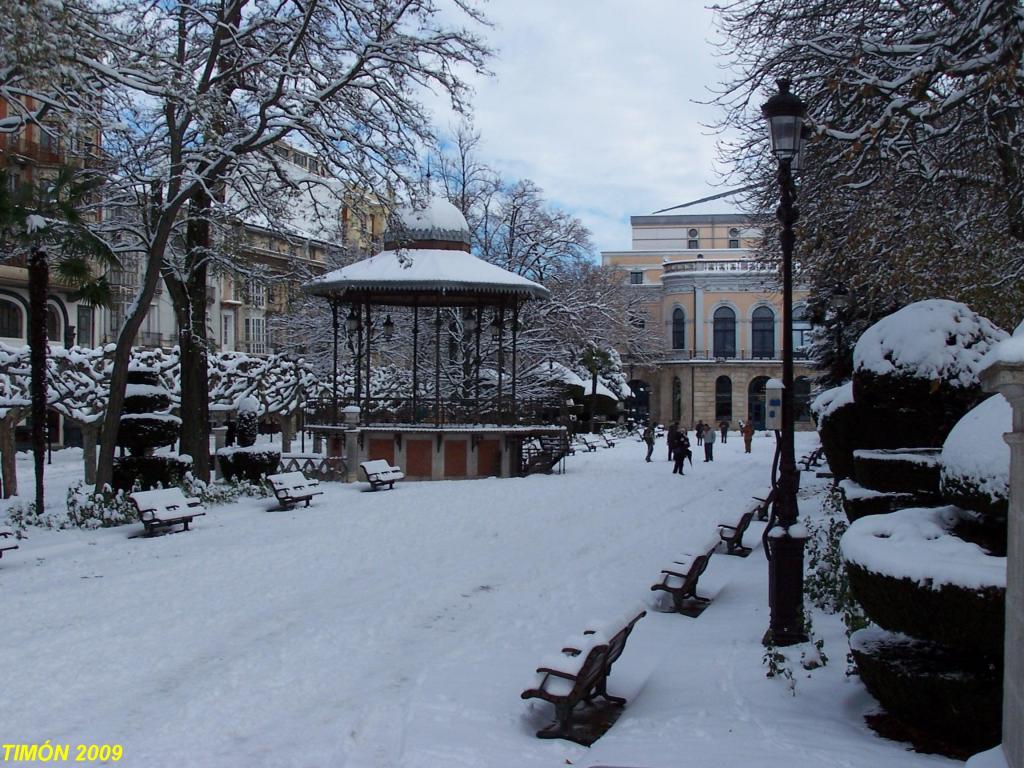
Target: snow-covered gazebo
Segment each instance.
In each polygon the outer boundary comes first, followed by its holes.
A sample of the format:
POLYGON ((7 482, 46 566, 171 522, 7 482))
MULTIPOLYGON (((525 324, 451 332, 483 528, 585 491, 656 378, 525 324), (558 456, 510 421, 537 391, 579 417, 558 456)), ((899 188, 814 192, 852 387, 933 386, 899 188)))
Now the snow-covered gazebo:
MULTIPOLYGON (((344 321, 355 348, 354 402, 360 407, 363 432, 388 431, 396 446, 401 447, 403 433, 431 431, 438 433, 438 453, 447 439, 441 433, 484 431, 483 421, 498 422, 486 428, 504 434, 536 432, 536 428, 517 425, 517 336, 519 311, 525 302, 551 295, 543 286, 478 258, 471 253, 469 228, 464 216, 447 200, 432 198, 424 209, 405 207, 396 212, 397 228, 387 234, 383 252, 323 275, 303 286, 307 293, 325 298, 332 308, 334 338, 331 422, 338 425, 338 344, 344 306, 349 306, 344 321), (397 307, 412 309, 412 382, 407 402, 395 412, 393 395, 386 398, 390 406, 386 425, 377 423, 382 420, 370 387, 371 353, 378 340, 374 333, 374 311, 397 307), (464 329, 475 337, 475 385, 471 408, 457 408, 443 399, 441 383, 442 309, 462 308, 464 329), (496 393, 489 404, 481 403, 480 337, 486 321, 497 342, 496 393), (422 349, 420 326, 423 314, 433 320, 434 377, 432 398, 421 397, 420 364, 422 349), (510 355, 509 394, 505 394, 506 353, 510 355)), ((469 476, 494 473, 481 471, 453 475, 433 465, 430 476, 469 476)), ((390 336, 394 327, 389 314, 379 326, 379 335, 390 336)), ((502 449, 502 475, 515 473, 502 449)), ((368 458, 388 458, 394 451, 378 456, 383 446, 368 452, 368 458)), ((469 443, 475 447, 483 438, 477 433, 469 443)))

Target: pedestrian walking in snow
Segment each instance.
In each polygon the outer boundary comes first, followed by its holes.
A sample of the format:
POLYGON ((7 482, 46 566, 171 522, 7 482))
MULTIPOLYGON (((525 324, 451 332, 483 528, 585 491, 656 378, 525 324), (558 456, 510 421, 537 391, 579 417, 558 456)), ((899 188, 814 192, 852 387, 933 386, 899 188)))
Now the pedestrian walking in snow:
POLYGON ((655 442, 655 435, 653 425, 648 425, 645 429, 642 436, 643 440, 647 445, 646 462, 651 462, 651 457, 653 453, 655 442))
POLYGON ((695 426, 695 432, 697 444, 698 446, 702 445, 704 433, 705 425, 700 419, 695 426))
POLYGON ((703 444, 705 452, 705 463, 713 461, 713 452, 714 444, 716 439, 715 430, 712 425, 708 424, 705 428, 703 444))
POLYGON ((752 438, 754 435, 755 430, 752 422, 748 421, 742 427, 741 432, 744 441, 745 453, 751 453, 752 438))
POLYGON ((673 474, 684 475, 684 463, 688 458, 692 468, 692 453, 690 449, 690 442, 684 431, 679 431, 677 438, 677 442, 674 454, 674 463, 673 474))
POLYGON ((726 419, 720 422, 721 437, 721 441, 724 445, 727 441, 727 437, 729 428, 729 423, 726 419))

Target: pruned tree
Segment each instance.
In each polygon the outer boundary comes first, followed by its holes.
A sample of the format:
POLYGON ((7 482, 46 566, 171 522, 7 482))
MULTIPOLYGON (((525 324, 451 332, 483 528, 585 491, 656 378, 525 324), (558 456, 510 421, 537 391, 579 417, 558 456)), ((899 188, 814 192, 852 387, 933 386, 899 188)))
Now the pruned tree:
POLYGON ((15 430, 18 424, 27 416, 31 402, 31 375, 29 347, 12 348, 0 343, 0 480, 2 480, 2 498, 8 498, 18 494, 16 467, 15 430))

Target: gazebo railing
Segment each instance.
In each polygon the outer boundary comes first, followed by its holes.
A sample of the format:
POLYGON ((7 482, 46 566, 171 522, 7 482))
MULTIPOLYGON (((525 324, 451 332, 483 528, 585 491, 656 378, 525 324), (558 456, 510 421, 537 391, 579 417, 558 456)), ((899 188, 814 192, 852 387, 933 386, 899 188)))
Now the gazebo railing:
MULTIPOLYGON (((425 426, 440 424, 549 424, 559 422, 559 402, 551 399, 518 399, 513 403, 511 397, 481 399, 448 397, 438 400, 426 396, 415 399, 400 397, 363 398, 359 405, 361 409, 360 420, 361 424, 421 424, 425 426)), ((336 417, 330 397, 307 402, 306 411, 306 423, 343 424, 343 406, 352 404, 350 400, 339 401, 336 417)))

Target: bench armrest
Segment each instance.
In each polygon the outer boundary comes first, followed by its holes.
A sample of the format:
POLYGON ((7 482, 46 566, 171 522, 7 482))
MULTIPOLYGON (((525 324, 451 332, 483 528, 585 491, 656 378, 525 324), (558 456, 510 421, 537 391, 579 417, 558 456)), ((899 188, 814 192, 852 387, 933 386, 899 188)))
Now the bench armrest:
POLYGON ((574 674, 572 674, 546 667, 537 668, 537 673, 545 674, 571 681, 575 681, 578 677, 574 674))
POLYGON ((662 570, 661 573, 685 579, 689 575, 669 570, 662 570))

